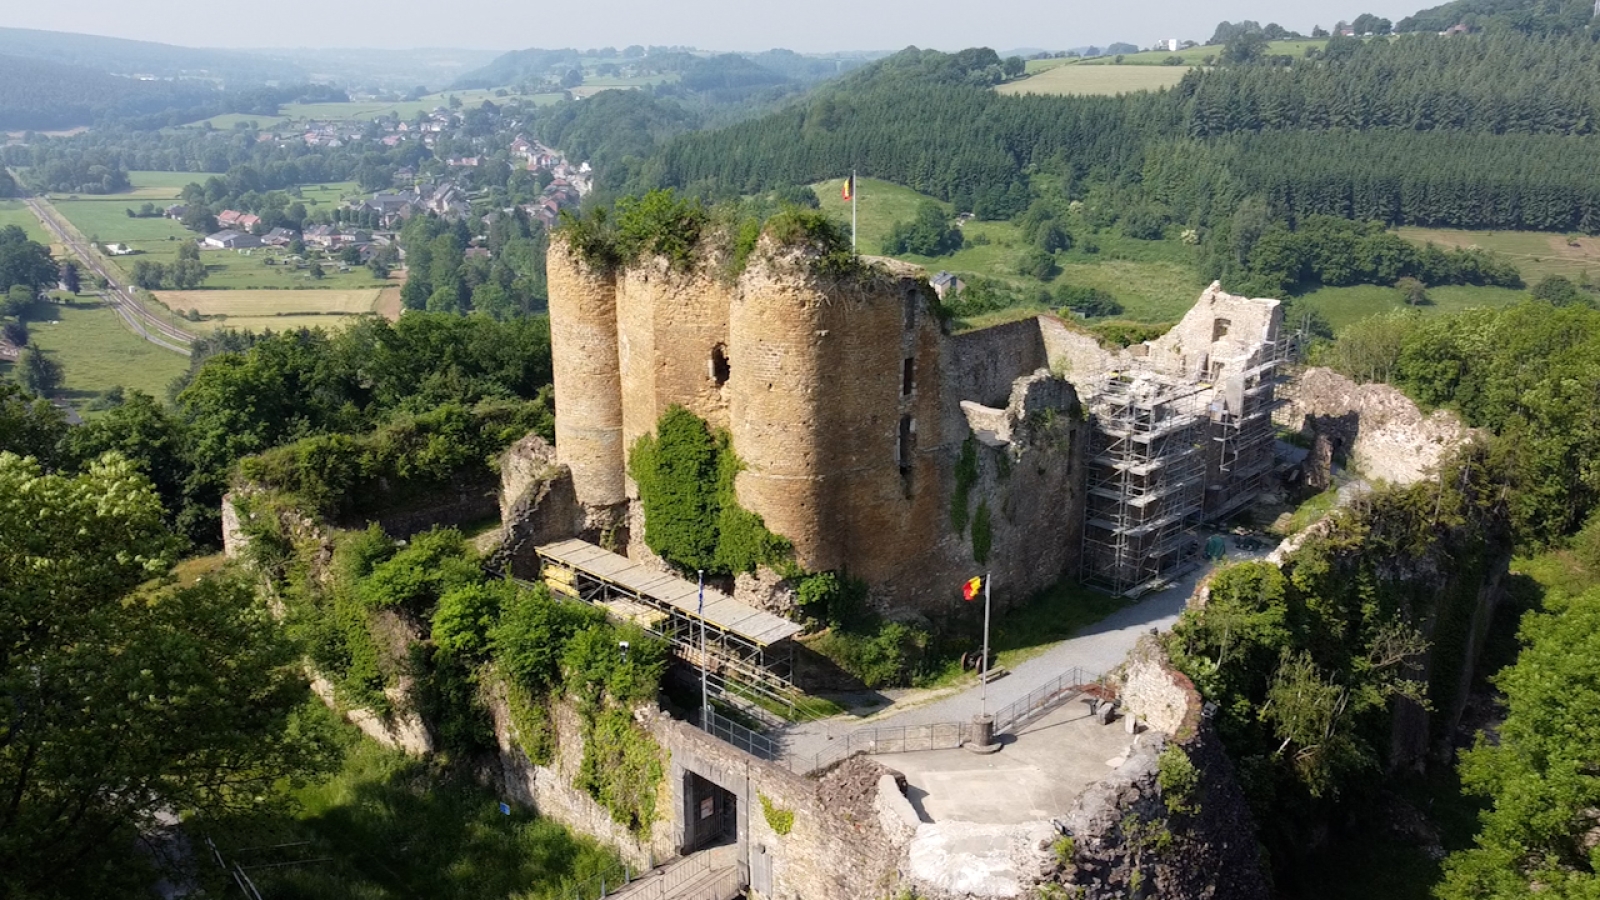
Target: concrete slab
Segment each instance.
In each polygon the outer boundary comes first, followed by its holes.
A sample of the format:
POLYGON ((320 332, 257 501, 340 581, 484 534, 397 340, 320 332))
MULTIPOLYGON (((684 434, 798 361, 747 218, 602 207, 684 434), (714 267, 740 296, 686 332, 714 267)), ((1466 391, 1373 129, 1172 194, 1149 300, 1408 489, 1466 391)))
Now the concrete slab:
POLYGON ((922 751, 876 756, 881 763, 906 775, 908 798, 924 822, 959 822, 1008 825, 1039 821, 1064 814, 1086 787, 1107 777, 1138 737, 1128 734, 1121 719, 1104 726, 1091 717, 1085 704, 1073 699, 1015 734, 1002 736, 1003 751, 982 757, 960 749, 922 751))

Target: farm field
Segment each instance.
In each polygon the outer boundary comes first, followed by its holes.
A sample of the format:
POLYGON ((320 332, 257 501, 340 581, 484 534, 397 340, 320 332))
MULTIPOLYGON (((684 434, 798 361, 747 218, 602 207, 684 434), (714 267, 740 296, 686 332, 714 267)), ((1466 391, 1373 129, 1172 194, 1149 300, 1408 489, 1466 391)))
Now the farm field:
POLYGON ((1165 88, 1178 84, 1190 69, 1186 66, 1119 65, 1098 65, 1078 64, 1055 67, 1021 80, 1000 85, 995 89, 1000 93, 1010 95, 1030 94, 1049 95, 1112 95, 1165 88))
POLYGON ((172 310, 193 310, 203 316, 250 317, 275 316, 289 314, 360 314, 374 311, 381 289, 373 288, 361 290, 220 290, 156 291, 152 293, 165 305, 172 310))
POLYGON ((176 200, 179 196, 183 187, 192 182, 203 182, 211 173, 151 171, 128 171, 129 179, 133 186, 131 191, 120 193, 114 196, 121 199, 145 201, 176 200))
MULTIPOLYGON (((1292 298, 1288 315, 1289 323, 1296 326, 1295 316, 1302 311, 1314 310, 1324 317, 1336 333, 1355 322, 1368 317, 1406 308, 1400 291, 1391 287, 1375 285, 1357 285, 1345 287, 1321 287, 1292 298)), ((1508 288, 1476 286, 1440 286, 1427 289, 1432 303, 1413 308, 1423 315, 1458 312, 1468 308, 1508 306, 1526 298, 1527 292, 1508 288)))
MULTIPOLYGON (((95 298, 86 297, 64 304, 36 304, 29 314, 30 343, 49 352, 64 366, 65 386, 58 396, 81 411, 92 398, 115 386, 140 390, 164 401, 168 384, 187 369, 188 359, 147 342, 128 331, 114 311, 95 298)), ((0 374, 9 374, 10 363, 0 363, 0 374)))
POLYGON ((1592 279, 1600 279, 1600 237, 1524 231, 1477 231, 1402 227, 1394 230, 1402 237, 1418 244, 1430 243, 1449 248, 1466 248, 1477 247, 1505 258, 1518 266, 1525 283, 1531 286, 1550 275, 1561 275, 1575 280, 1586 271, 1592 279))
POLYGON ((21 200, 0 200, 0 229, 13 224, 19 226, 27 233, 29 239, 49 246, 52 242, 51 238, 27 206, 21 200))

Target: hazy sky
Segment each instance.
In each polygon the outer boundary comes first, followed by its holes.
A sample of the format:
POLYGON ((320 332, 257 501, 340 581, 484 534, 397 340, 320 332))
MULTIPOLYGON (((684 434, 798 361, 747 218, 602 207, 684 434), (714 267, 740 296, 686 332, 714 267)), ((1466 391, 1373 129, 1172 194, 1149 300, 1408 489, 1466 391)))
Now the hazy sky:
POLYGON ((1437 0, 1373 0, 1369 6, 1347 8, 1337 0, 1230 0, 1198 4, 1189 0, 1055 0, 650 0, 585 0, 545 3, 510 0, 277 0, 269 2, 208 4, 191 0, 0 0, 0 25, 98 34, 194 46, 231 47, 461 47, 501 49, 679 44, 719 50, 760 50, 781 46, 800 51, 897 49, 910 45, 950 50, 980 45, 1002 50, 1020 47, 1056 49, 1123 40, 1143 46, 1165 37, 1205 41, 1220 19, 1274 21, 1303 32, 1369 11, 1396 20, 1437 0))

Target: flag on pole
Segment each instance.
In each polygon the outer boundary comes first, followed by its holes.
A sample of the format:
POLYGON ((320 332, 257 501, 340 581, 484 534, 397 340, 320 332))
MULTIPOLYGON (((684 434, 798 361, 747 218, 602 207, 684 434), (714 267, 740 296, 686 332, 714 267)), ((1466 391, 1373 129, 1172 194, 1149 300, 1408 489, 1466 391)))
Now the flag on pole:
POLYGON ((962 591, 964 600, 970 602, 975 600, 981 594, 983 578, 979 577, 974 577, 963 584, 962 591))
POLYGON ((854 196, 856 187, 855 182, 855 175, 853 174, 845 178, 842 194, 842 199, 847 200, 851 200, 854 196))

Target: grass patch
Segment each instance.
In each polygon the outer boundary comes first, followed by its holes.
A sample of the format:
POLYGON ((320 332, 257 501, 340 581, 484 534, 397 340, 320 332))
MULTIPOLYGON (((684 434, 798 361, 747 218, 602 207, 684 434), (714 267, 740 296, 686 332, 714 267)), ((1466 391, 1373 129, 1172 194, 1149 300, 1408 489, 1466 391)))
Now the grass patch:
POLYGON ((1402 227, 1395 230, 1401 237, 1418 244, 1432 243, 1445 248, 1479 248, 1513 263, 1518 267, 1525 282, 1531 286, 1550 275, 1560 275, 1576 281, 1586 272, 1592 280, 1600 281, 1600 237, 1526 231, 1479 231, 1402 227))
MULTIPOLYGON (((369 289, 375 294, 378 289, 392 285, 392 281, 379 278, 364 266, 354 265, 344 272, 339 271, 339 262, 320 260, 325 276, 321 279, 312 278, 308 270, 285 264, 288 256, 285 251, 272 248, 254 248, 250 250, 203 250, 199 256, 208 271, 203 291, 242 290, 326 292, 347 292, 357 289, 369 289)), ((134 261, 142 259, 169 265, 176 261, 178 249, 191 234, 177 240, 128 243, 137 255, 113 258, 125 272, 131 269, 134 261)))
POLYGON ((53 239, 46 231, 37 218, 22 200, 0 200, 0 228, 12 225, 20 226, 27 234, 29 239, 47 246, 52 246, 53 239))
MULTIPOLYGON (((290 808, 275 815, 211 823, 206 830, 226 859, 246 867, 264 897, 334 897, 376 900, 422 897, 462 900, 565 897, 581 885, 589 896, 599 896, 598 878, 605 873, 614 885, 621 868, 616 858, 590 839, 577 836, 558 824, 516 808, 507 816, 498 811, 499 799, 464 775, 444 771, 362 739, 352 728, 340 725, 345 754, 341 770, 319 783, 283 794, 290 808)), ((203 872, 214 877, 222 874, 208 865, 203 872)), ((214 892, 222 897, 226 886, 217 884, 214 892)))
POLYGON ((1296 533, 1326 516, 1334 507, 1338 499, 1338 486, 1333 486, 1300 504, 1282 529, 1277 530, 1278 534, 1285 536, 1296 533))
MULTIPOLYGON (((58 396, 80 411, 89 400, 114 386, 140 390, 159 399, 165 399, 167 385, 187 369, 188 359, 150 343, 128 331, 114 310, 97 300, 84 298, 65 304, 35 304, 29 315, 30 343, 51 353, 64 366, 65 386, 58 396)), ((0 374, 9 374, 12 363, 0 363, 0 374)))
MULTIPOLYGON (((1406 306, 1400 292, 1395 288, 1376 285, 1357 285, 1345 287, 1321 287, 1293 298, 1289 314, 1291 321, 1298 312, 1312 310, 1319 312, 1336 332, 1356 321, 1406 306)), ((1424 315, 1448 314, 1475 307, 1498 307, 1510 305, 1526 297, 1525 291, 1507 288, 1463 285, 1428 288, 1428 294, 1433 302, 1416 308, 1424 315)))
POLYGON ((1000 94, 1079 95, 1112 95, 1169 88, 1177 84, 1190 71, 1187 66, 1171 66, 1155 64, 1089 65, 1079 64, 1054 67, 1022 79, 1000 85, 996 89, 1000 94))
POLYGON ((1024 605, 1010 609, 995 617, 991 625, 990 644, 1001 666, 1012 666, 1042 652, 1047 646, 1072 637, 1085 628, 1098 622, 1127 604, 1125 598, 1086 587, 1072 580, 1064 580, 1035 596, 1024 605))
POLYGON ((134 189, 114 195, 119 198, 156 201, 161 199, 176 200, 184 187, 193 182, 202 182, 211 175, 207 173, 137 170, 128 172, 129 179, 134 189))

